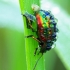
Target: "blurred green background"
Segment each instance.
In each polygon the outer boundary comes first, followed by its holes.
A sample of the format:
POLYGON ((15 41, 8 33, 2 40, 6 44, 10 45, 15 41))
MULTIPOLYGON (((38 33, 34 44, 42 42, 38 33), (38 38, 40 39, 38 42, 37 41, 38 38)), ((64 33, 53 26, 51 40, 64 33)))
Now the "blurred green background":
MULTIPOLYGON (((27 70, 26 59, 25 47, 24 32, 23 20, 21 14, 19 2, 18 0, 0 0, 0 70, 27 70)), ((59 29, 59 33, 57 34, 58 36, 56 44, 56 47, 50 51, 45 53, 44 55, 45 67, 46 69, 44 70, 70 70, 70 36, 69 38, 70 32, 70 0, 42 0, 40 1, 41 7, 42 8, 46 10, 51 10, 51 11, 55 16, 58 20, 58 22, 57 26, 59 29)))

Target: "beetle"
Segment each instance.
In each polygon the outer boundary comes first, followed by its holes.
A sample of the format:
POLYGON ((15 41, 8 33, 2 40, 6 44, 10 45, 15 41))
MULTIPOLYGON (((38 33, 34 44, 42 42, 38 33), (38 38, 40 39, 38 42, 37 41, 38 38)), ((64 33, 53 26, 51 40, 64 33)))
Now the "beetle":
MULTIPOLYGON (((58 28, 56 27, 57 23, 55 20, 54 16, 52 15, 50 11, 41 10, 39 6, 34 4, 33 3, 32 8, 34 12, 34 15, 32 15, 27 12, 24 12, 26 13, 22 15, 25 16, 27 20, 27 28, 33 29, 31 30, 34 32, 36 32, 36 33, 38 37, 39 38, 37 38, 32 35, 26 36, 27 38, 31 37, 36 40, 39 44, 40 52, 38 53, 42 53, 42 54, 46 52, 47 51, 49 51, 52 47, 52 46, 56 40, 56 35, 57 37, 56 33, 58 32, 58 28), (37 31, 35 31, 35 30, 32 25, 32 23, 35 21, 37 21, 37 31)), ((37 47, 34 54, 36 55, 36 53, 38 49, 37 47)))
MULTIPOLYGON (((58 32, 57 23, 55 18, 50 11, 46 11, 41 9, 40 8, 38 5, 34 4, 32 6, 32 10, 34 11, 34 15, 30 14, 27 12, 26 12, 23 14, 22 15, 26 17, 27 28, 30 29, 37 34, 38 38, 34 37, 36 36, 30 35, 26 36, 26 38, 30 38, 30 37, 37 41, 39 44, 39 49, 40 49, 38 54, 41 53, 43 54, 44 53, 47 51, 51 50, 52 46, 57 39, 56 40, 57 34, 56 33, 58 32), (36 22, 37 26, 37 31, 34 29, 32 25, 35 20, 37 23, 36 22)), ((36 55, 38 48, 38 46, 35 50, 34 55, 36 55)), ((38 61, 37 60, 37 62, 38 62, 38 61)))

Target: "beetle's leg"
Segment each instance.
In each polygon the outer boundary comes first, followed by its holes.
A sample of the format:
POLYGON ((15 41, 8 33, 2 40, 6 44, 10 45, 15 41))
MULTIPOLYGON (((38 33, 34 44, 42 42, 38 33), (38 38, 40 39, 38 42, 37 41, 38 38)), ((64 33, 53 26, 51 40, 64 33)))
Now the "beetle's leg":
MULTIPOLYGON (((39 39, 38 39, 32 35, 28 35, 30 36, 26 36, 26 38, 30 38, 30 37, 34 39, 35 40, 40 43, 39 39)), ((38 48, 36 48, 34 53, 34 57, 36 55, 38 48)))
POLYGON ((32 35, 27 36, 25 37, 27 38, 31 37, 32 38, 38 42, 40 43, 40 42, 37 38, 32 35))
POLYGON ((38 49, 39 48, 36 48, 34 53, 34 57, 35 56, 38 49))
POLYGON ((33 28, 32 23, 34 21, 32 21, 28 19, 26 23, 27 23, 27 27, 32 29, 33 32, 35 32, 37 31, 33 28))
POLYGON ((30 27, 29 23, 30 24, 32 25, 32 21, 25 16, 25 14, 22 15, 26 18, 26 19, 27 28, 31 28, 30 27))
POLYGON ((30 23, 29 25, 33 32, 37 32, 36 31, 30 23))
POLYGON ((33 21, 28 19, 25 15, 22 15, 26 17, 27 28, 31 28, 33 32, 35 32, 37 31, 33 28, 32 23, 33 21))
MULTIPOLYGON (((34 55, 36 55, 36 52, 38 56, 41 52, 40 51, 40 47, 39 47, 35 49, 35 51, 34 55), (39 50, 38 54, 37 51, 37 50, 39 50)), ((42 54, 43 54, 43 53, 42 52, 42 54)))
POLYGON ((36 22, 36 20, 35 16, 32 15, 27 12, 23 13, 25 14, 22 14, 26 19, 27 28, 32 29, 33 32, 37 32, 36 31, 33 27, 32 24, 35 20, 36 22))
POLYGON ((23 13, 25 14, 21 14, 26 18, 27 28, 31 28, 32 30, 33 32, 34 30, 32 26, 32 23, 36 20, 35 16, 32 15, 27 12, 23 13))

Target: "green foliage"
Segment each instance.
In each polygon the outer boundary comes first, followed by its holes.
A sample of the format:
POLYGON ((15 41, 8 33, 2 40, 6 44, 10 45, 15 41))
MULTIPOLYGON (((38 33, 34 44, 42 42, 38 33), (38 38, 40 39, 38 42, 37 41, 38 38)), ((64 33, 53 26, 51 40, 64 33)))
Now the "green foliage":
MULTIPOLYGON (((41 55, 42 54, 34 56, 34 52, 36 47, 38 47, 38 45, 37 41, 36 41, 31 38, 25 38, 25 44, 26 54, 26 58, 27 70, 33 70, 35 64, 38 59, 41 55)), ((38 4, 39 6, 39 0, 19 0, 20 4, 21 12, 22 14, 26 11, 30 13, 31 14, 33 14, 33 12, 31 8, 31 6, 34 2, 34 4, 38 4)), ((24 24, 24 36, 31 35, 35 35, 33 36, 37 37, 36 34, 37 33, 32 32, 29 28, 28 30, 26 24, 26 20, 27 19, 23 18, 24 24)), ((39 61, 37 65, 35 70, 44 70, 44 58, 42 57, 39 61)), ((33 26, 36 30, 36 23, 33 23, 33 26)))
POLYGON ((22 32, 15 30, 7 28, 0 28, 0 70, 26 70, 27 66, 26 68, 26 57, 25 53, 24 40, 24 36, 22 32), (25 64, 24 65, 24 63, 25 63, 25 64))

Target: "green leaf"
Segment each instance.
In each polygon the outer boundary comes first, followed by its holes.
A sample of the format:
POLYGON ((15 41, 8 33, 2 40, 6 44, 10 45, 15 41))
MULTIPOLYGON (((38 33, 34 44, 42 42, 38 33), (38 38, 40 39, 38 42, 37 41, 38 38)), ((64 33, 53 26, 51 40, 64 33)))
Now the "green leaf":
POLYGON ((15 30, 13 30, 9 28, 0 28, 0 70, 4 70, 2 69, 7 70, 26 70, 26 57, 25 53, 24 40, 24 34, 22 32, 15 30), (24 63, 25 63, 25 64, 24 65, 24 63))
MULTIPOLYGON (((34 56, 34 52, 35 50, 38 46, 37 40, 36 42, 34 39, 30 38, 25 38, 25 44, 26 54, 26 58, 27 70, 33 70, 33 69, 35 65, 35 64, 41 55, 41 54, 34 56)), ((25 11, 30 12, 28 13, 33 14, 33 12, 31 8, 32 3, 33 4, 37 4, 38 6, 40 1, 38 0, 19 0, 20 4, 21 12, 21 14, 25 13, 25 11)), ((35 35, 33 36, 37 37, 36 34, 37 33, 32 32, 31 29, 28 29, 26 23, 27 25, 26 20, 27 19, 23 18, 24 24, 24 34, 25 36, 30 35, 35 35)), ((35 69, 36 70, 44 70, 45 69, 44 64, 44 57, 42 57, 39 61, 35 69)), ((33 23, 33 26, 36 30, 36 23, 33 23)))

